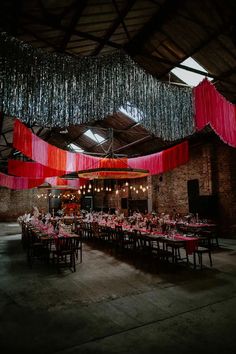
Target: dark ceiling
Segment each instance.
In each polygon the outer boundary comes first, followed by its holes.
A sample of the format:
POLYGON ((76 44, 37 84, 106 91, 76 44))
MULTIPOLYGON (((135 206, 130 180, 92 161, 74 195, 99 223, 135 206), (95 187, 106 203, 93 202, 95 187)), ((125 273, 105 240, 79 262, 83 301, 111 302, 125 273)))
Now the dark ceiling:
MULTIPOLYGON (((236 1, 232 0, 121 0, 80 0, 1 0, 0 7, 0 29, 30 44, 36 48, 41 48, 46 51, 63 53, 73 56, 94 56, 110 53, 119 49, 125 50, 140 66, 160 80, 182 84, 170 71, 174 67, 182 67, 181 62, 187 58, 192 57, 207 70, 218 90, 231 102, 236 102, 236 1)), ((108 134, 108 128, 114 128, 114 149, 116 153, 132 155, 146 154, 157 151, 168 145, 148 132, 142 127, 127 116, 121 113, 117 113, 113 116, 91 124, 94 131, 107 138, 108 134)), ((33 127, 33 131, 44 139, 57 146, 66 149, 71 142, 77 142, 86 152, 95 153, 103 153, 109 147, 109 140, 104 144, 96 143, 83 135, 86 126, 68 127, 68 132, 64 133, 59 129, 52 129, 33 127)), ((0 141, 1 167, 14 153, 12 146, 12 118, 4 117, 0 128, 1 136, 0 141)))

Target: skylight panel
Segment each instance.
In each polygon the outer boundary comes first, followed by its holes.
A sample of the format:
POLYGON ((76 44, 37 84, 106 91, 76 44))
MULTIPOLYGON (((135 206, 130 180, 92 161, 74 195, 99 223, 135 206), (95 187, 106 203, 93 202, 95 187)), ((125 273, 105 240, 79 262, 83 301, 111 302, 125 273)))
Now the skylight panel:
POLYGON ((123 113, 136 122, 138 122, 143 119, 143 115, 142 112, 135 107, 133 106, 129 103, 125 109, 123 106, 119 108, 119 111, 123 113))
POLYGON ((85 151, 79 146, 73 143, 72 143, 68 145, 69 148, 75 152, 78 152, 81 153, 85 151))
POLYGON ((88 137, 94 141, 98 143, 101 143, 105 141, 105 139, 103 137, 96 133, 93 133, 90 129, 88 130, 84 133, 87 137, 88 137))
MULTIPOLYGON (((205 76, 200 74, 189 71, 181 68, 176 67, 171 70, 172 73, 188 85, 193 87, 198 85, 205 77, 205 76)), ((206 69, 196 62, 193 58, 189 57, 181 63, 181 64, 186 66, 190 68, 196 69, 201 71, 207 73, 206 69)), ((213 79, 208 77, 209 81, 213 79)))

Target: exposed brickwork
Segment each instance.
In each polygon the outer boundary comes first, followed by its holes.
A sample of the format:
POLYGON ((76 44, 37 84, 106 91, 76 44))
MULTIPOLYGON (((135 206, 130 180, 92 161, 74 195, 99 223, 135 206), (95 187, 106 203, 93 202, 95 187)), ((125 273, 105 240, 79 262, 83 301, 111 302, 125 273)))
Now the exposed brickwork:
POLYGON ((223 231, 225 236, 232 237, 236 237, 236 149, 227 146, 222 144, 218 144, 214 155, 217 167, 213 178, 216 184, 216 188, 218 188, 219 218, 220 225, 223 225, 223 231))
POLYGON ((30 212, 33 210, 33 206, 36 206, 40 208, 44 208, 47 212, 48 208, 48 199, 38 199, 37 196, 38 192, 35 190, 12 191, 6 188, 0 188, 0 221, 16 221, 17 217, 23 214, 27 211, 30 212))
POLYGON ((162 179, 160 182, 160 176, 153 176, 153 209, 159 212, 165 212, 172 213, 174 208, 180 213, 189 213, 187 185, 187 180, 195 179, 199 180, 200 195, 209 196, 213 194, 217 195, 218 205, 218 221, 220 228, 221 236, 230 237, 236 237, 236 150, 222 143, 219 139, 215 139, 213 142, 193 147, 190 151, 190 160, 187 164, 182 166, 162 175, 162 179))
POLYGON ((210 156, 210 145, 208 144, 204 146, 198 146, 190 151, 190 161, 186 164, 175 169, 160 176, 153 176, 153 209, 159 212, 166 212, 170 213, 174 209, 180 213, 188 213, 189 209, 188 201, 187 182, 188 180, 199 179, 200 195, 211 195, 212 191, 210 156))

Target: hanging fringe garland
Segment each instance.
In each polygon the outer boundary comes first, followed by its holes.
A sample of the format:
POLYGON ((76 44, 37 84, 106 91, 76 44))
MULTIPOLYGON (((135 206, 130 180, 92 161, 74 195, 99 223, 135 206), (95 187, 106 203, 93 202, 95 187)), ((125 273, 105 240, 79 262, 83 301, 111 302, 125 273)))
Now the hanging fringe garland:
POLYGON ((73 58, 56 54, 46 53, 16 39, 8 37, 4 34, 0 34, 0 60, 2 64, 3 82, 3 101, 4 113, 10 116, 18 116, 22 121, 31 125, 35 124, 51 127, 63 127, 74 124, 80 124, 103 119, 107 116, 116 112, 121 108, 128 110, 135 116, 139 111, 139 118, 144 127, 162 139, 172 141, 191 135, 194 131, 192 96, 192 89, 168 85, 159 81, 136 65, 130 57, 121 52, 109 55, 94 57, 73 58))
MULTIPOLYGON (((151 175, 165 172, 187 162, 189 158, 188 147, 188 142, 186 141, 163 151, 153 154, 135 158, 124 158, 120 159, 100 158, 79 153, 72 153, 61 149, 49 144, 34 134, 22 123, 18 120, 15 120, 14 124, 13 141, 13 147, 20 151, 29 158, 51 169, 58 170, 58 176, 63 170, 64 173, 77 172, 77 171, 100 167, 115 168, 128 167, 149 170, 151 175)), ((26 162, 17 163, 22 166, 22 170, 24 171, 26 162)), ((39 166, 38 168, 42 169, 44 168, 39 166)))

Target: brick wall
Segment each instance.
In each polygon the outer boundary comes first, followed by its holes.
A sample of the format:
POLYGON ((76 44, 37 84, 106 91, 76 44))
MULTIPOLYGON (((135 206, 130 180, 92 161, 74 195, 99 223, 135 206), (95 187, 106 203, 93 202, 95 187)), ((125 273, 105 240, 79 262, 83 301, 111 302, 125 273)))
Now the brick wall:
POLYGON ((152 177, 153 185, 153 210, 160 212, 166 212, 171 213, 174 209, 180 213, 189 213, 187 182, 187 180, 199 179, 199 191, 200 195, 212 195, 211 168, 211 163, 210 156, 211 146, 210 144, 200 145, 190 150, 190 159, 188 163, 177 168, 162 175, 154 176, 152 177))
POLYGON ((226 237, 232 237, 236 238, 236 149, 223 144, 217 144, 215 149, 213 151, 213 175, 214 187, 218 193, 219 217, 219 222, 223 227, 223 232, 226 237))
MULTIPOLYGON (((48 199, 38 199, 37 194, 38 196, 38 191, 33 189, 29 190, 16 191, 12 191, 6 188, 0 188, 0 221, 16 221, 17 217, 24 214, 26 211, 30 212, 33 210, 33 206, 37 206, 39 209, 44 208, 46 212, 48 209, 48 199)), ((44 189, 39 192, 44 193, 44 189)))
POLYGON ((199 192, 200 196, 207 196, 216 195, 218 213, 216 215, 217 221, 219 225, 221 236, 236 238, 236 150, 226 145, 217 138, 214 138, 211 142, 194 146, 190 150, 190 159, 188 163, 162 175, 152 176, 153 184, 153 210, 160 212, 165 212, 172 213, 174 208, 178 213, 189 213, 187 180, 199 179, 199 192))

